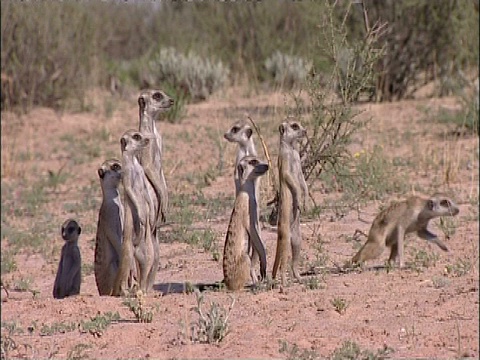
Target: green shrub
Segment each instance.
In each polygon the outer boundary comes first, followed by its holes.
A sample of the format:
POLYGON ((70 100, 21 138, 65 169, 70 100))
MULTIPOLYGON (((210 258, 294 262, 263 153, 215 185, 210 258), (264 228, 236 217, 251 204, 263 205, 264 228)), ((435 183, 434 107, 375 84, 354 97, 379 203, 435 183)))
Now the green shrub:
POLYGON ((229 72, 222 62, 214 62, 208 59, 202 58, 191 52, 186 55, 179 52, 175 49, 171 48, 163 48, 154 55, 148 66, 150 71, 151 81, 158 84, 165 83, 171 84, 177 89, 181 90, 193 101, 205 100, 210 95, 227 83, 229 72))
POLYGON ((266 59, 264 65, 268 73, 273 80, 274 84, 281 87, 290 88, 303 83, 312 67, 312 62, 311 62, 299 57, 285 54, 279 51, 275 51, 270 57, 266 59))

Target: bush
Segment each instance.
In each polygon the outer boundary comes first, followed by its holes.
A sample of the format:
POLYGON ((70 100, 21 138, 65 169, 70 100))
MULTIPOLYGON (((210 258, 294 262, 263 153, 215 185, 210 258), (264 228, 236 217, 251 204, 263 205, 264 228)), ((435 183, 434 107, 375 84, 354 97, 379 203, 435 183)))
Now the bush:
POLYGON ((215 63, 208 59, 204 59, 190 52, 186 55, 179 53, 175 48, 163 48, 155 55, 148 65, 151 77, 148 81, 156 84, 167 83, 173 85, 176 89, 180 89, 193 101, 205 100, 210 95, 227 83, 229 72, 227 68, 220 61, 215 63))
POLYGON ((284 54, 279 51, 277 51, 265 60, 265 68, 277 86, 288 88, 291 88, 304 82, 308 74, 312 68, 312 62, 309 62, 299 57, 284 54))

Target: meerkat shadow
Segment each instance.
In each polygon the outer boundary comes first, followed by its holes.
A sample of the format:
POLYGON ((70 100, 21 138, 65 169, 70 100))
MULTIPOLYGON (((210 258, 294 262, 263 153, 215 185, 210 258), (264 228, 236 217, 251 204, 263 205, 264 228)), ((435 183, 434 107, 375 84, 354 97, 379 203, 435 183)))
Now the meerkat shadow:
POLYGON ((191 293, 196 289, 201 292, 211 290, 218 290, 225 286, 222 282, 206 283, 201 283, 179 282, 172 282, 170 283, 161 283, 153 285, 153 290, 156 291, 161 292, 163 296, 170 294, 174 294, 191 293))

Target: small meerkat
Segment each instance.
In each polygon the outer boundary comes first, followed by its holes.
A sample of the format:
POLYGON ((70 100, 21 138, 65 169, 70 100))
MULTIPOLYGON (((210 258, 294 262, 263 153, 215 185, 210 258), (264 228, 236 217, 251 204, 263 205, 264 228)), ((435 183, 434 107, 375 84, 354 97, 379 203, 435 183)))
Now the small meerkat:
MULTIPOLYGON (((252 156, 256 157, 257 153, 253 139, 253 131, 250 125, 244 121, 241 120, 234 123, 228 131, 224 133, 224 137, 227 141, 235 143, 238 145, 237 149, 234 174, 235 192, 235 196, 237 196, 241 186, 241 180, 238 169, 238 166, 241 160, 246 156, 252 156)), ((249 240, 249 249, 252 249, 253 253, 251 264, 251 276, 256 278, 256 267, 259 261, 259 255, 252 246, 249 240)), ((259 190, 260 186, 260 178, 255 179, 255 194, 258 205, 260 202, 259 190)), ((256 215, 259 215, 258 210, 256 215)))
POLYGON ((249 253, 249 241, 255 252, 259 254, 260 262, 260 275, 263 280, 266 276, 266 254, 264 246, 260 236, 260 232, 258 224, 257 203, 255 193, 255 182, 258 178, 266 173, 268 169, 268 165, 259 161, 256 157, 250 156, 246 156, 239 162, 238 169, 241 182, 240 191, 236 197, 228 228, 224 246, 223 263, 223 272, 226 286, 230 290, 239 290, 244 286, 250 274, 252 282, 255 284, 258 280, 256 276, 252 276, 251 269, 251 256, 249 253))
POLYGON ((68 296, 80 294, 81 278, 81 256, 78 244, 79 235, 81 234, 81 228, 76 221, 72 219, 68 219, 62 224, 61 231, 62 238, 65 242, 61 251, 61 256, 53 288, 53 297, 56 299, 62 299, 68 296))
POLYGON ((113 290, 114 281, 117 274, 122 250, 123 232, 124 210, 120 196, 119 187, 122 177, 122 165, 120 161, 116 159, 110 159, 103 162, 97 172, 99 177, 102 191, 102 203, 99 211, 96 236, 94 259, 94 271, 97 288, 100 295, 111 295, 113 290))
POLYGON ((284 122, 279 126, 280 140, 280 146, 278 160, 279 182, 279 201, 278 210, 277 243, 276 254, 272 274, 273 279, 275 279, 278 271, 280 271, 282 285, 285 285, 286 277, 285 273, 289 255, 289 247, 291 247, 292 257, 291 265, 293 276, 300 281, 300 275, 297 268, 300 260, 301 241, 300 222, 300 203, 305 207, 306 196, 308 195, 308 188, 302 171, 301 162, 298 150, 298 140, 306 136, 306 130, 299 122, 284 122))
POLYGON ((124 221, 122 250, 120 260, 120 266, 114 284, 113 295, 117 296, 125 294, 125 285, 128 281, 129 273, 135 271, 132 267, 133 260, 137 271, 140 290, 147 292, 148 275, 153 267, 154 249, 151 227, 152 213, 154 209, 151 197, 147 185, 148 181, 143 169, 138 160, 137 156, 150 142, 150 138, 135 130, 127 130, 120 139, 122 154, 122 164, 123 172, 122 181, 124 188, 124 221))
POLYGON ((380 256, 386 247, 390 247, 389 263, 394 262, 398 257, 400 268, 404 268, 404 238, 407 233, 415 232, 421 238, 434 243, 444 251, 448 251, 446 245, 434 234, 427 229, 429 221, 435 218, 443 216, 456 216, 459 212, 458 207, 452 199, 443 194, 438 193, 428 198, 424 198, 419 196, 410 196, 406 200, 394 203, 379 213, 373 222, 369 232, 367 241, 352 259, 352 263, 361 263, 365 261, 374 259, 380 256))
POLYGON ((168 205, 168 191, 162 165, 163 145, 162 138, 155 125, 155 121, 159 114, 169 110, 174 105, 174 100, 160 90, 145 90, 140 95, 138 99, 139 111, 139 131, 145 135, 154 135, 154 140, 140 153, 139 160, 144 169, 146 175, 153 187, 157 196, 159 204, 157 211, 157 226, 165 222, 168 205))
MULTIPOLYGON (((241 180, 238 171, 238 165, 241 159, 246 156, 257 156, 257 152, 253 140, 253 131, 249 124, 243 121, 238 121, 231 126, 231 127, 224 135, 224 137, 227 141, 237 143, 238 145, 236 157, 234 174, 235 188, 235 195, 237 195, 240 190, 241 184, 241 180)), ((257 197, 258 195, 258 189, 257 191, 257 197)))

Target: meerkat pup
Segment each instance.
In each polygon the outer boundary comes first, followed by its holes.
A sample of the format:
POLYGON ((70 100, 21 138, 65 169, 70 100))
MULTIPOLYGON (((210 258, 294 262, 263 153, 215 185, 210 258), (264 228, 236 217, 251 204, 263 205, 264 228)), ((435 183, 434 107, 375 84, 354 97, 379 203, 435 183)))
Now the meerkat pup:
POLYGON ((136 265, 139 287, 143 292, 147 292, 147 279, 153 265, 154 252, 151 227, 153 204, 147 186, 148 181, 143 169, 138 160, 137 156, 143 149, 149 145, 151 138, 147 137, 136 130, 127 130, 120 140, 122 152, 122 166, 123 170, 122 181, 124 188, 124 205, 123 242, 119 269, 114 284, 113 295, 124 295, 130 271, 136 272, 132 267, 132 259, 136 265))
POLYGON ((353 258, 351 263, 359 263, 377 258, 381 255, 386 247, 390 247, 389 263, 394 262, 398 257, 400 268, 404 268, 404 238, 407 233, 415 232, 421 238, 434 243, 444 251, 448 251, 446 245, 434 234, 430 232, 427 228, 429 221, 435 218, 443 216, 456 216, 459 212, 458 207, 452 199, 443 194, 438 193, 428 198, 424 198, 419 196, 410 196, 406 200, 394 203, 379 213, 373 222, 369 232, 367 241, 353 258))
POLYGON ((279 198, 276 254, 272 274, 273 279, 275 279, 278 271, 281 273, 281 279, 282 285, 285 285, 286 278, 285 273, 289 255, 289 247, 291 247, 292 257, 291 265, 293 276, 300 281, 300 275, 297 268, 300 260, 301 241, 300 222, 300 203, 305 207, 306 196, 308 195, 308 188, 302 171, 301 162, 298 150, 298 140, 306 136, 306 130, 302 125, 297 122, 284 122, 279 126, 280 140, 280 146, 278 158, 279 184, 279 198))
POLYGON ((260 236, 260 232, 258 224, 257 204, 255 192, 255 182, 258 178, 266 173, 268 169, 268 165, 259 161, 256 157, 250 156, 246 156, 238 163, 238 170, 241 182, 241 186, 235 201, 229 224, 225 241, 223 259, 223 272, 226 285, 228 289, 233 291, 241 289, 245 284, 250 274, 251 279, 254 284, 258 281, 256 275, 252 277, 251 268, 251 254, 249 254, 249 240, 255 252, 259 254, 260 262, 260 275, 263 280, 266 276, 266 254, 264 246, 260 236))
POLYGON ((100 181, 102 192, 102 203, 99 211, 95 246, 94 261, 94 271, 97 288, 100 295, 111 295, 113 291, 113 286, 118 270, 122 250, 123 232, 124 210, 120 197, 119 188, 122 176, 122 165, 120 161, 116 159, 105 160, 97 171, 100 181))
POLYGON ((76 221, 72 219, 68 219, 62 224, 61 231, 62 238, 65 242, 61 251, 61 256, 54 284, 53 293, 53 297, 56 299, 62 299, 68 296, 80 294, 81 278, 81 257, 78 245, 78 240, 81 233, 81 228, 76 221))
POLYGON ((174 105, 174 100, 172 99, 162 91, 158 90, 146 90, 141 93, 138 99, 139 111, 139 131, 143 134, 148 136, 153 135, 154 139, 139 155, 139 160, 149 181, 152 185, 154 189, 159 203, 156 216, 157 218, 157 226, 165 222, 168 205, 168 192, 162 164, 163 146, 162 138, 155 125, 155 121, 159 114, 168 110, 174 105))

